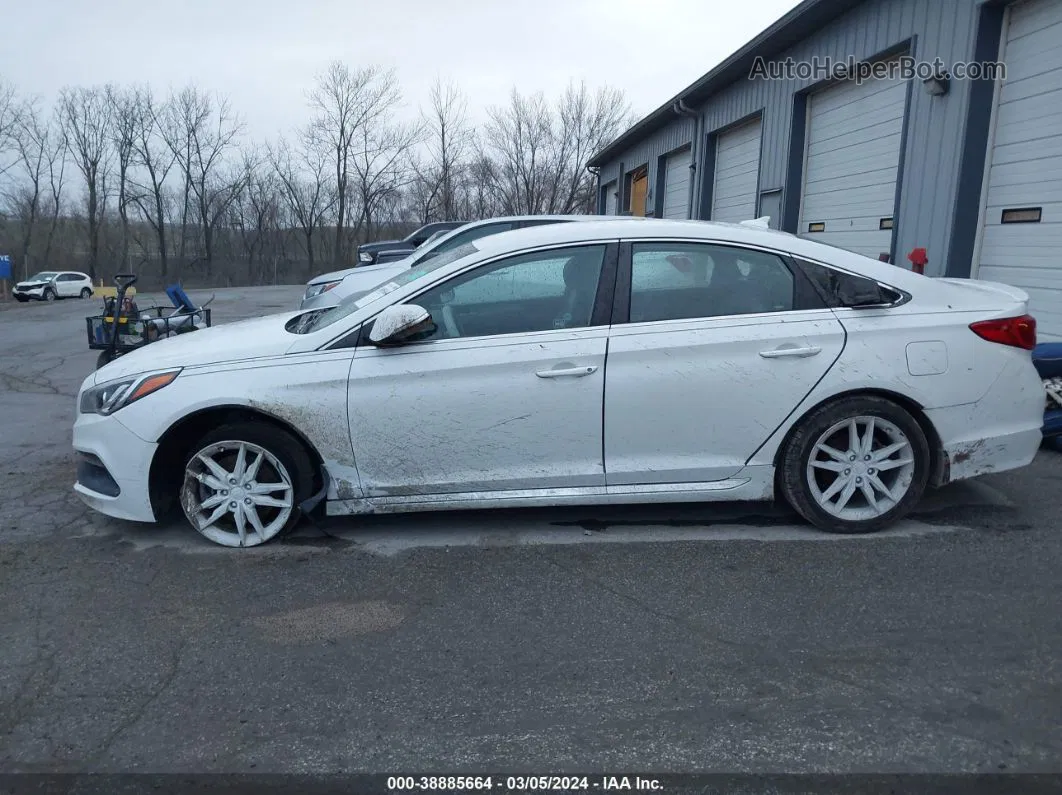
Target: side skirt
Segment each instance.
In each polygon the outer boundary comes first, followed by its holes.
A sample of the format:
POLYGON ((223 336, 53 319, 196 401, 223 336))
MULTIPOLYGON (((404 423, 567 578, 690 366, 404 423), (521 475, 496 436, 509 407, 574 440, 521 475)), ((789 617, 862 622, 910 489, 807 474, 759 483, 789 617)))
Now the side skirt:
POLYGON ((391 496, 328 501, 325 512, 329 516, 456 510, 651 503, 668 503, 771 500, 773 496, 774 467, 754 467, 743 470, 740 477, 719 481, 695 483, 631 485, 604 487, 513 490, 503 491, 391 496))

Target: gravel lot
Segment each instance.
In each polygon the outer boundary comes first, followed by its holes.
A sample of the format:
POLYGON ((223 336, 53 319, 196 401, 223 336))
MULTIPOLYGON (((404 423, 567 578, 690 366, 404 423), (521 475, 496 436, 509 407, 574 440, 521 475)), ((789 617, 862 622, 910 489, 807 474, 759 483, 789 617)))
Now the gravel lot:
MULTIPOLYGON (((209 546, 182 526, 139 526, 90 514, 74 496, 70 434, 76 390, 96 359, 86 346, 83 316, 97 310, 98 300, 5 306, 0 320, 0 771, 432 772, 699 771, 1062 772, 1062 490, 1062 455, 1044 451, 1029 469, 948 488, 930 497, 916 517, 882 536, 845 539, 816 534, 775 509, 748 505, 445 514, 346 520, 241 554, 209 546)), ((218 290, 215 323, 293 307, 300 287, 218 290)))

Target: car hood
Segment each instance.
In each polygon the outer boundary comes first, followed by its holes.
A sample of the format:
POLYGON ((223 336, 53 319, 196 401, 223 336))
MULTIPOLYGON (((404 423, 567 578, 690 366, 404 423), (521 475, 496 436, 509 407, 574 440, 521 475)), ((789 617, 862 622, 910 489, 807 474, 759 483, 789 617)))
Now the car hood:
POLYGON ((22 282, 18 282, 15 286, 16 288, 29 289, 38 287, 42 287, 47 285, 51 282, 45 281, 24 281, 22 282))
POLYGON ((97 370, 94 384, 150 371, 182 367, 202 366, 284 354, 298 337, 285 330, 285 323, 304 312, 294 311, 230 323, 183 334, 146 345, 123 356, 97 370))
POLYGON ((335 271, 319 275, 308 282, 308 286, 331 282, 340 281, 346 276, 355 271, 354 267, 341 270, 335 271))
POLYGON ((413 248, 413 244, 404 240, 389 240, 385 241, 377 241, 370 243, 362 244, 358 249, 359 252, 366 252, 370 253, 399 248, 413 248))

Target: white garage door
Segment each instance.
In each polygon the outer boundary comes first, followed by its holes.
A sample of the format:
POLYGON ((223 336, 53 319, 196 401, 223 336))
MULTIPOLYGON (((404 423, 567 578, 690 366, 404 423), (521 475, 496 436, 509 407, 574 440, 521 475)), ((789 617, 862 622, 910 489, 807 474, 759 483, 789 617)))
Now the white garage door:
POLYGON ((1062 340, 1062 4, 1056 0, 1030 0, 1010 8, 1002 59, 1007 67, 1006 80, 999 90, 994 134, 988 161, 982 234, 976 276, 981 279, 1009 283, 1030 294, 1030 311, 1037 318, 1039 337, 1049 340, 1062 340))
POLYGON ((663 218, 684 220, 688 218, 688 212, 691 156, 690 149, 686 148, 667 157, 665 163, 665 186, 663 208, 663 218))
POLYGON ((809 96, 805 172, 799 231, 801 235, 875 258, 890 250, 907 87, 906 81, 898 80, 870 80, 858 85, 851 80, 809 96))
POLYGON ((755 215, 760 151, 760 124, 757 120, 717 136, 715 174, 712 198, 711 220, 737 222, 753 219, 755 215))
POLYGON ((617 215, 617 204, 618 198, 616 194, 617 186, 617 182, 610 182, 605 187, 605 215, 617 215))

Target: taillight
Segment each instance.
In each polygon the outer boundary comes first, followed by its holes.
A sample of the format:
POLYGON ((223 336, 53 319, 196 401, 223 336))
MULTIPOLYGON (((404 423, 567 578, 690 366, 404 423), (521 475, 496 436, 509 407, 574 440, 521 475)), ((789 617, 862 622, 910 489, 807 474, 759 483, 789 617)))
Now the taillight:
POLYGON ((1032 350, 1036 347, 1036 320, 1030 314, 1017 317, 982 321, 971 324, 969 328, 980 337, 991 342, 1032 350))

